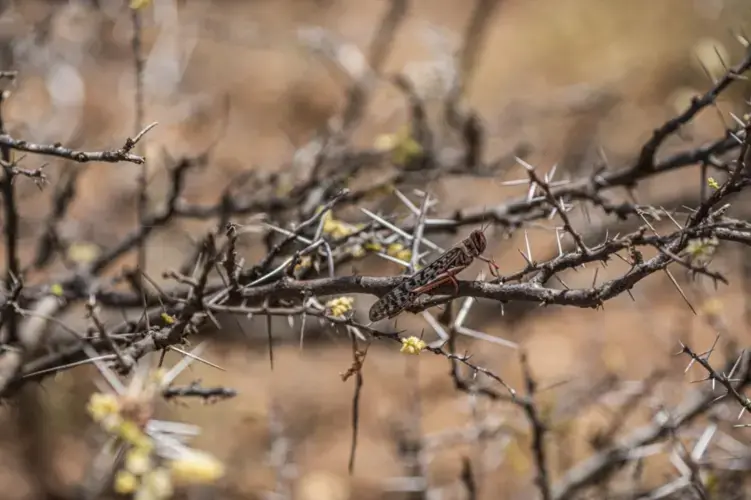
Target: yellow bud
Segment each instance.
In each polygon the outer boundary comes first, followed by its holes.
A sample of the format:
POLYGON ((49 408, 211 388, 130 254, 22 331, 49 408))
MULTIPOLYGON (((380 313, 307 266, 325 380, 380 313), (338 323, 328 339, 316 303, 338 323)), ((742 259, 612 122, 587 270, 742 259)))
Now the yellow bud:
POLYGON ((408 262, 411 260, 412 254, 411 250, 407 249, 405 249, 396 253, 395 257, 403 261, 408 262))
POLYGON ((142 475, 151 469, 151 463, 150 450, 143 448, 131 448, 127 453, 125 459, 125 469, 130 472, 136 475, 142 475))
POLYGON ((121 470, 116 473, 114 481, 114 489, 116 493, 121 494, 126 494, 133 493, 138 486, 138 480, 136 476, 130 472, 121 470))
POLYGON ((345 237, 349 235, 352 231, 347 227, 340 223, 339 223, 336 228, 332 231, 332 236, 337 239, 340 239, 345 237))
POLYGON ((374 242, 367 242, 363 245, 365 249, 371 251, 380 251, 384 248, 383 247, 380 243, 374 242))
POLYGON ((398 137, 394 134, 382 134, 377 136, 374 143, 374 148, 380 151, 388 151, 393 149, 398 143, 398 137))
POLYGON ((87 410, 94 420, 98 422, 110 415, 117 414, 120 409, 120 405, 115 395, 100 393, 94 393, 91 396, 87 406, 87 410))
POLYGON ((692 258, 707 258, 713 255, 720 241, 713 237, 711 238, 696 238, 689 241, 685 250, 692 258))
POLYGON ((177 481, 189 483, 208 483, 213 482, 223 476, 225 471, 222 463, 211 455, 200 452, 192 452, 184 457, 176 460, 171 461, 170 466, 172 477, 177 481))
POLYGON ((289 195, 292 190, 293 186, 291 180, 285 179, 278 184, 276 190, 276 195, 281 198, 289 195))
POLYGON ((130 8, 134 10, 136 10, 144 8, 148 6, 151 2, 151 0, 131 0, 130 4, 130 8))
POLYGON ((386 253, 391 256, 396 256, 396 254, 404 249, 404 246, 400 243, 392 243, 387 247, 387 251, 386 253))
POLYGON ((418 156, 422 153, 422 148, 420 144, 410 136, 405 136, 394 149, 392 153, 392 161, 397 165, 404 165, 414 158, 418 156))
POLYGON ((116 433, 124 419, 118 414, 111 414, 104 417, 103 419, 99 421, 100 426, 106 431, 110 433, 116 433))
POLYGON ((150 445, 150 438, 133 422, 129 420, 125 420, 118 426, 118 435, 125 441, 137 447, 145 447, 150 445))
POLYGON ((339 226, 337 222, 330 219, 324 221, 323 227, 323 231, 325 234, 329 234, 334 232, 339 226))
POLYGON ((713 473, 712 471, 708 471, 706 475, 706 479, 704 481, 705 486, 709 494, 714 498, 714 492, 716 492, 718 488, 719 483, 717 474, 713 473))
POLYGON ((75 242, 68 247, 67 254, 69 259, 74 262, 79 263, 87 263, 91 262, 99 256, 100 250, 98 246, 92 243, 82 242, 75 242))
POLYGON ((166 499, 172 497, 174 490, 172 482, 172 478, 169 471, 163 468, 159 468, 150 472, 143 477, 143 481, 144 487, 148 489, 153 498, 162 499, 166 499))

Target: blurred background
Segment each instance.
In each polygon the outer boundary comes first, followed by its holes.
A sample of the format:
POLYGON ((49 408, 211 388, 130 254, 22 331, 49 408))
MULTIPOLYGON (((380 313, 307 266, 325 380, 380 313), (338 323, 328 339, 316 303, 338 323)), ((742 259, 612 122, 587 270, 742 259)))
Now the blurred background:
MULTIPOLYGON (((243 321, 242 334, 229 331, 204 355, 226 371, 195 364, 180 379, 237 388, 237 398, 213 405, 164 403, 162 415, 202 426, 195 444, 225 460, 229 473, 214 490, 188 492, 191 498, 258 498, 341 499, 408 498, 401 477, 408 475, 404 443, 419 436, 432 438, 427 472, 432 498, 466 498, 460 479, 464 456, 474 461, 479 498, 536 498, 528 426, 517 408, 455 391, 446 359, 437 356, 403 357, 392 344, 373 344, 365 367, 355 474, 347 474, 353 382, 340 379, 351 363, 351 342, 341 333, 320 334, 300 350, 295 327, 279 339, 273 373, 267 360, 265 322, 243 321), (449 438, 477 419, 486 419, 497 429, 488 439, 449 438)), ((692 95, 703 91, 744 53, 737 34, 751 31, 751 4, 742 0, 503 0, 493 9, 466 93, 467 105, 477 112, 488 136, 486 158, 506 157, 524 149, 526 160, 546 172, 556 164, 558 178, 588 176, 604 156, 611 165, 628 165, 655 127, 687 106, 692 95)), ((169 159, 213 149, 208 164, 188 177, 185 198, 192 203, 214 203, 239 172, 288 170, 296 152, 345 107, 348 76, 320 53, 316 29, 365 51, 390 3, 384 0, 154 0, 141 10, 144 63, 144 124, 159 122, 139 147, 148 158, 150 204, 157 207, 167 193, 169 159)), ((650 420, 657 406, 678 404, 702 372, 683 373, 687 360, 676 356, 680 340, 703 352, 721 332, 723 344, 748 342, 748 313, 744 266, 749 254, 721 246, 715 266, 731 277, 731 285, 717 289, 679 277, 698 314, 693 314, 665 274, 655 275, 599 310, 517 305, 477 304, 467 326, 524 348, 540 388, 539 402, 551 424, 549 447, 552 479, 597 450, 592 436, 607 429, 629 392, 651 391, 623 417, 621 433, 650 420)), ((88 150, 115 149, 137 130, 131 13, 125 0, 0 1, 0 69, 19 71, 16 83, 0 82, 12 93, 4 110, 12 136, 88 150)), ((61 493, 84 479, 99 441, 85 409, 95 371, 83 367, 59 375, 24 395, 33 410, 22 419, 15 404, 0 410, 0 490, 3 498, 38 498, 40 482, 61 493)), ((475 3, 469 0, 414 0, 396 35, 382 73, 407 73, 425 93, 438 92, 450 69, 450 56, 460 46, 475 3)), ((111 244, 135 226, 139 167, 124 163, 81 166, 76 200, 60 228, 65 238, 96 248, 111 244)), ((458 208, 491 206, 524 194, 527 188, 501 184, 525 175, 513 162, 492 180, 449 176, 427 185, 414 185, 438 198, 437 214, 450 214, 458 208)), ((180 265, 196 240, 216 221, 181 219, 155 233, 146 262, 155 277, 180 265)), ((378 83, 353 142, 370 148, 379 134, 394 133, 409 120, 403 97, 388 83, 378 83)), ((720 137, 730 122, 729 112, 744 114, 748 86, 728 92, 664 147, 667 153, 720 137)), ((695 166, 646 181, 637 191, 640 202, 673 208, 697 204, 701 176, 695 166)), ((20 183, 23 245, 33 245, 50 207, 50 192, 70 167, 52 159, 47 170, 52 186, 40 192, 31 182, 20 183)), ((467 338, 461 342, 478 364, 492 369, 514 387, 522 387, 518 348, 467 338)), ((490 230, 490 252, 506 273, 523 267, 524 234, 504 238, 490 230)), ((633 227, 594 211, 571 216, 591 242, 633 227)), ((527 233, 536 260, 558 253, 553 235, 533 227, 527 233)), ((649 458, 644 485, 667 483, 673 470, 666 456, 649 458)), ((362 274, 397 274, 398 266, 374 258, 357 266, 362 274)), ((416 335, 430 327, 422 317, 404 313, 398 324, 416 335)), ((242 251, 250 263, 262 255, 261 236, 250 235, 242 251)), ((566 274, 568 286, 590 286, 592 269, 566 274)), ((598 281, 626 272, 627 265, 617 262, 598 271, 598 281)), ((30 281, 42 281, 66 269, 60 264, 30 281)), ((460 234, 435 239, 444 247, 465 236, 460 234)), ((358 297, 363 314, 371 302, 358 297)))

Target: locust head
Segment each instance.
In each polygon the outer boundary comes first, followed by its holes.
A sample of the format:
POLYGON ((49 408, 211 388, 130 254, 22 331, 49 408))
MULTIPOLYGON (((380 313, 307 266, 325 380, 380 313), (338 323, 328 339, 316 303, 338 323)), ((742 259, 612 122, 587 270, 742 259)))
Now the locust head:
POLYGON ((487 244, 486 238, 482 230, 476 229, 471 232, 468 238, 463 241, 465 248, 472 257, 476 257, 482 254, 486 248, 487 244))

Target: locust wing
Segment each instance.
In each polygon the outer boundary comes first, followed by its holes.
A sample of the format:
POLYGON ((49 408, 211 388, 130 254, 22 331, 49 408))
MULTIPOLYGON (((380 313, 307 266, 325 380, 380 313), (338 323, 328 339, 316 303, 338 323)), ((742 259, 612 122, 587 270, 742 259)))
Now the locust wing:
POLYGON ((430 283, 447 270, 468 265, 471 261, 471 257, 466 254, 463 249, 457 246, 448 250, 435 260, 407 278, 374 303, 369 312, 369 319, 373 322, 386 318, 393 318, 401 312, 420 295, 413 291, 430 283))

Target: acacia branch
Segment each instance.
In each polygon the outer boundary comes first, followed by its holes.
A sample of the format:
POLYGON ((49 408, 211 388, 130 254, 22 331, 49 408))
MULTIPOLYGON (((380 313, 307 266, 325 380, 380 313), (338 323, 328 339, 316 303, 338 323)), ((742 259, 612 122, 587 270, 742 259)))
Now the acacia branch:
POLYGON ((64 147, 59 143, 48 145, 32 143, 28 141, 14 138, 6 133, 0 134, 0 145, 12 149, 25 152, 43 155, 53 156, 74 161, 81 163, 94 162, 107 162, 111 163, 126 162, 141 164, 146 160, 142 157, 130 153, 142 136, 157 124, 155 123, 148 126, 133 138, 127 138, 123 147, 117 150, 107 151, 91 152, 79 151, 64 147))

